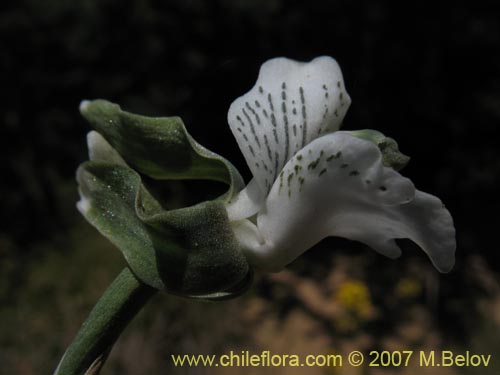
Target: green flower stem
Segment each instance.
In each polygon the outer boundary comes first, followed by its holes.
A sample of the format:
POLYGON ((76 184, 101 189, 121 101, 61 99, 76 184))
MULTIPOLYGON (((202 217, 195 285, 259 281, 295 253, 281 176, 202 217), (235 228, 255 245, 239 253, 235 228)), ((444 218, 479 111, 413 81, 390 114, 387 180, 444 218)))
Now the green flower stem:
POLYGON ((138 280, 127 266, 117 277, 109 287, 93 309, 74 340, 68 348, 53 375, 72 375, 97 374, 104 363, 113 345, 127 325, 153 295, 157 291, 138 280))

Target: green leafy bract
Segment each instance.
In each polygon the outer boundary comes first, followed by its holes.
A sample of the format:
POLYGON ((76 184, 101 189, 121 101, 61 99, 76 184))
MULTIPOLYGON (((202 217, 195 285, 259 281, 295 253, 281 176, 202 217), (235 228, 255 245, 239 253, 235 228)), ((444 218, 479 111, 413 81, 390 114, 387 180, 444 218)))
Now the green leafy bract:
POLYGON ((159 180, 178 179, 201 179, 218 181, 228 184, 229 190, 225 197, 228 199, 244 187, 244 182, 236 168, 226 159, 200 145, 188 134, 182 121, 179 117, 150 117, 133 114, 122 110, 118 105, 104 100, 82 101, 81 108, 81 113, 90 123, 110 144, 132 168, 140 173, 159 180))
POLYGON ((88 137, 90 160, 79 167, 77 175, 81 197, 78 207, 87 220, 120 249, 132 271, 145 283, 153 287, 184 296, 211 299, 230 298, 242 293, 251 282, 251 271, 230 226, 224 202, 241 189, 243 179, 229 161, 201 146, 188 134, 179 118, 151 118, 131 114, 121 110, 119 106, 102 100, 82 103, 81 111, 99 133, 91 132, 88 137), (190 207, 166 211, 145 186, 142 175, 157 179, 206 179, 225 182, 229 187, 228 192, 219 199, 200 203, 190 207))
POLYGON ((365 129, 361 130, 353 131, 348 132, 353 136, 369 141, 377 145, 382 153, 383 163, 385 167, 391 167, 395 170, 398 171, 404 168, 409 162, 410 158, 399 151, 398 144, 394 139, 387 137, 382 133, 378 131, 370 129, 365 129))

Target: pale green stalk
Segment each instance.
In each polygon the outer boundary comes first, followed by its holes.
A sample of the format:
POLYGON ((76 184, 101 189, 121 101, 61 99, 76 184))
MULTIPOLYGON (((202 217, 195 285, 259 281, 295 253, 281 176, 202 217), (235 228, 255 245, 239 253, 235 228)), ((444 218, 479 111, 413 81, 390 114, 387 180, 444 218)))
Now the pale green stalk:
POLYGON ((138 280, 127 267, 115 279, 98 302, 83 325, 72 343, 66 351, 53 375, 83 375, 98 374, 115 342, 127 325, 153 295, 157 291, 138 280))

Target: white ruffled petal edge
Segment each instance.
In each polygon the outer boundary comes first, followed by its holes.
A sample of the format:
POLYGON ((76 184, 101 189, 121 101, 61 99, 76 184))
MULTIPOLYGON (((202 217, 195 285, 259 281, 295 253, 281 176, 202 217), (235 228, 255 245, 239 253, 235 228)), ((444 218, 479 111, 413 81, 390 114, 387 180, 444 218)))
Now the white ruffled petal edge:
POLYGON ((393 239, 409 238, 426 252, 438 270, 445 273, 454 266, 455 232, 451 216, 437 197, 415 190, 411 181, 392 169, 383 166, 381 153, 374 144, 339 131, 317 139, 295 155, 286 165, 275 182, 265 202, 265 206, 257 216, 257 227, 248 220, 237 222, 235 233, 244 247, 249 260, 257 267, 272 271, 278 271, 316 243, 328 236, 338 236, 362 242, 379 252, 392 258, 398 257, 402 252, 393 239))

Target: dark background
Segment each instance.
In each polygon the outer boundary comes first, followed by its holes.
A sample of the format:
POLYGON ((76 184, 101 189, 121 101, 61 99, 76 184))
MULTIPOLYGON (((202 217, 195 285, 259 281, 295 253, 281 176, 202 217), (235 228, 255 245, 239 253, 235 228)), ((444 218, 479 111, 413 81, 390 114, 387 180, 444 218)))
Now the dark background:
MULTIPOLYGON (((104 98, 120 104, 124 109, 146 115, 181 116, 191 134, 204 145, 234 162, 247 179, 250 175, 227 125, 226 114, 231 101, 252 87, 261 63, 272 57, 283 56, 305 61, 321 55, 330 55, 339 61, 352 102, 343 129, 374 128, 397 140, 402 151, 413 158, 402 174, 411 178, 419 189, 440 197, 454 217, 457 233, 457 264, 450 274, 433 276, 440 284, 437 308, 425 295, 416 301, 430 312, 443 336, 465 345, 479 325, 498 310, 483 311, 477 301, 497 299, 500 262, 498 243, 498 222, 500 165, 498 125, 500 121, 500 13, 494 9, 495 1, 437 2, 341 1, 228 0, 120 1, 26 0, 0 4, 0 151, 2 158, 0 193, 0 318, 9 323, 1 330, 0 374, 14 368, 17 373, 36 374, 49 370, 99 294, 123 263, 117 257, 94 262, 87 248, 102 248, 96 258, 112 248, 106 243, 86 243, 80 232, 98 242, 97 236, 76 211, 77 192, 74 175, 77 165, 86 159, 85 135, 90 128, 77 112, 81 99, 104 98), (26 355, 37 342, 45 342, 50 335, 50 348, 39 357, 26 355), (77 316, 66 324, 52 322, 71 304, 67 316, 77 316), (59 290, 57 277, 67 277, 64 291, 59 290), (489 281, 477 280, 477 273, 488 274, 489 281), (118 266, 106 270, 107 261, 118 266)), ((372 254, 364 247, 334 240, 325 242, 292 265, 291 272, 305 276, 328 272, 320 267, 333 251, 321 251, 321 247, 354 248, 338 251, 370 259, 359 278, 381 288, 409 272, 410 262, 426 263, 425 257, 410 247, 397 263, 372 254)), ((252 293, 283 310, 301 303, 295 299, 274 299, 270 280, 262 275, 252 293)), ((387 310, 376 289, 370 289, 373 300, 387 310)), ((383 319, 371 324, 385 327, 391 323, 383 319)), ((377 337, 378 328, 361 328, 377 337)))

